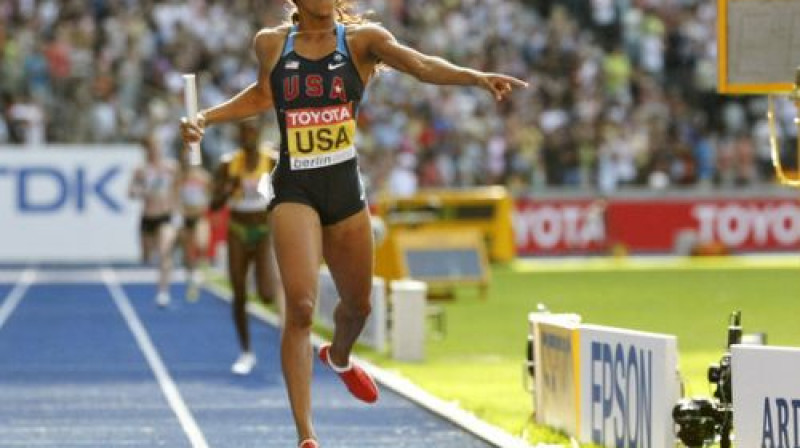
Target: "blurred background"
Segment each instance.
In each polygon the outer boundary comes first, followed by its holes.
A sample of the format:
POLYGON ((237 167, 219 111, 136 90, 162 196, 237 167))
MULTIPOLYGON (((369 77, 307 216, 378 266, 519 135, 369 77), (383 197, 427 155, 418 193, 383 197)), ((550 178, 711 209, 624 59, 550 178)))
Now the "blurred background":
MULTIPOLYGON (((500 105, 480 89, 423 85, 408 76, 385 70, 371 84, 359 117, 361 167, 373 204, 381 195, 408 196, 429 188, 461 189, 500 184, 514 197, 515 250, 518 255, 698 251, 725 252, 800 248, 800 209, 786 189, 777 189, 771 164, 765 96, 723 96, 716 93, 716 3, 697 0, 442 0, 365 0, 355 5, 396 34, 400 42, 469 67, 512 74, 532 84, 500 105)), ((137 143, 142 136, 152 133, 165 153, 175 156, 180 147, 177 122, 184 113, 182 73, 197 73, 201 108, 218 104, 254 81, 257 72, 250 39, 259 27, 277 25, 285 19, 286 2, 261 0, 4 0, 0 5, 0 144, 5 155, 41 147, 76 147, 92 150, 137 143)), ((795 108, 790 101, 778 100, 778 140, 784 166, 790 174, 797 170, 795 108)), ((234 126, 216 126, 207 131, 203 146, 205 168, 214 169, 221 155, 236 149, 234 126)), ((273 112, 265 113, 264 142, 275 142, 279 138, 273 112)), ((46 210, 58 193, 43 193, 39 201, 46 210)))
MULTIPOLYGON (((423 86, 406 76, 385 72, 373 84, 360 116, 362 162, 373 194, 385 189, 406 192, 417 187, 465 187, 500 183, 518 194, 553 189, 610 193, 629 188, 660 190, 696 188, 731 189, 768 185, 772 180, 764 97, 723 97, 716 94, 715 2, 695 0, 468 0, 464 1, 368 0, 357 4, 411 46, 473 68, 509 73, 531 82, 532 88, 516 92, 512 100, 497 106, 487 94, 476 89, 423 86)), ((254 81, 255 65, 250 43, 255 30, 284 20, 284 1, 270 0, 3 0, 0 9, 0 141, 17 150, 48 143, 129 143, 155 128, 164 147, 177 150, 176 122, 183 113, 181 73, 199 73, 202 108, 216 104, 254 81)), ((210 165, 234 146, 229 130, 223 127, 210 131, 204 146, 210 165)), ((781 116, 785 140, 797 139, 790 109, 781 116)), ((786 160, 789 169, 797 162, 786 160)))
MULTIPOLYGON (((412 48, 476 69, 506 73, 531 83, 499 105, 482 89, 426 85, 388 69, 371 82, 359 116, 358 149, 362 172, 376 219, 378 246, 376 274, 387 279, 417 276, 395 263, 400 249, 423 250, 441 243, 441 256, 452 255, 446 239, 461 231, 459 243, 481 256, 454 260, 457 291, 430 313, 436 326, 428 333, 426 363, 402 363, 365 349, 364 357, 398 370, 434 394, 453 401, 529 441, 567 443, 562 433, 532 425, 530 393, 519 390, 520 366, 529 330, 524 317, 543 303, 555 312, 579 312, 586 321, 679 335, 686 394, 704 392, 708 362, 719 360, 725 319, 731 310, 744 310, 748 330, 770 331, 770 342, 798 345, 796 311, 797 252, 800 248, 800 203, 796 191, 777 184, 772 166, 766 97, 717 94, 717 2, 704 0, 363 0, 355 4, 412 48), (757 268, 734 257, 714 257, 714 264, 647 263, 626 254, 726 255, 780 253, 757 268), (428 239, 400 240, 403 231, 417 230, 423 222, 428 239), (576 267, 570 261, 588 255, 612 255, 610 260, 595 257, 576 267)), ((256 30, 285 21, 286 0, 0 0, 0 268, 38 262, 135 264, 140 257, 137 236, 142 205, 127 195, 132 172, 145 160, 140 141, 150 135, 165 155, 176 158, 181 149, 178 124, 184 113, 183 74, 196 73, 201 109, 220 103, 255 81, 257 67, 250 43, 256 30)), ((778 98, 776 120, 779 158, 790 177, 798 174, 796 110, 791 100, 778 98)), ((204 168, 214 171, 223 155, 238 149, 236 126, 220 125, 207 130, 202 146, 204 168)), ((208 258, 219 268, 224 262, 225 214, 208 213, 208 258)), ((280 138, 273 111, 264 114, 263 142, 267 146, 280 138)), ((433 257, 424 269, 450 268, 433 257)), ((228 287, 219 272, 211 281, 228 287)))

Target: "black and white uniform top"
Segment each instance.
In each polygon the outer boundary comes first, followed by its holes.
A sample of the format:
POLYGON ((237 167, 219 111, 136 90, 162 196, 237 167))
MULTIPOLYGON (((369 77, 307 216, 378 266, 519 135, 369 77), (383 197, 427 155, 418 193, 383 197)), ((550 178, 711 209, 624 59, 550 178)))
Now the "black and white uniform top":
POLYGON ((270 205, 270 209, 282 202, 298 202, 306 204, 318 211, 323 225, 333 224, 361 210, 366 204, 357 164, 357 155, 355 145, 356 119, 365 86, 353 62, 345 39, 346 29, 342 23, 336 23, 335 29, 337 44, 333 52, 319 59, 307 59, 294 51, 294 42, 297 29, 296 25, 289 30, 282 54, 271 73, 270 80, 281 136, 279 161, 273 173, 272 183, 275 195, 270 205))

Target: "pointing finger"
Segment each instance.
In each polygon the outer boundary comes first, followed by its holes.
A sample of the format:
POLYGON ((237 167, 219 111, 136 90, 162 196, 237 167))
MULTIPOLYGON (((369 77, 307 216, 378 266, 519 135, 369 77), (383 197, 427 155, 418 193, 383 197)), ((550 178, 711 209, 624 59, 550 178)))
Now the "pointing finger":
POLYGON ((522 88, 526 88, 530 85, 528 83, 519 79, 512 77, 506 77, 505 80, 509 83, 522 88))

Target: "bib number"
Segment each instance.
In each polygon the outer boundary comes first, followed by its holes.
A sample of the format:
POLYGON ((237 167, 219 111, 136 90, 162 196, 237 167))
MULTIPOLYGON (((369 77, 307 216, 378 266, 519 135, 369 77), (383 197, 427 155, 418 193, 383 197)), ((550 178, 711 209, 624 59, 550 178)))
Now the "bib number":
POLYGON ((290 166, 292 170, 301 170, 319 168, 340 163, 355 157, 354 141, 356 126, 352 111, 352 103, 329 107, 290 110, 286 112, 286 121, 290 166))

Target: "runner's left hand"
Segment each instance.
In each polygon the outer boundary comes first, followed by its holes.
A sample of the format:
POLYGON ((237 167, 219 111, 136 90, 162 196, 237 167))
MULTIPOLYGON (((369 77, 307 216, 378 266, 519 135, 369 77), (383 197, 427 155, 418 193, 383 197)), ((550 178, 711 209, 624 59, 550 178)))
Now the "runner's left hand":
POLYGON ((514 87, 521 88, 528 88, 528 83, 514 77, 506 75, 494 73, 481 73, 478 79, 478 85, 489 91, 494 96, 497 101, 501 101, 511 93, 514 87))

